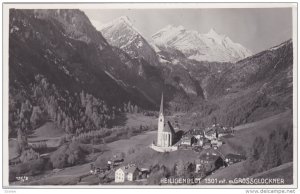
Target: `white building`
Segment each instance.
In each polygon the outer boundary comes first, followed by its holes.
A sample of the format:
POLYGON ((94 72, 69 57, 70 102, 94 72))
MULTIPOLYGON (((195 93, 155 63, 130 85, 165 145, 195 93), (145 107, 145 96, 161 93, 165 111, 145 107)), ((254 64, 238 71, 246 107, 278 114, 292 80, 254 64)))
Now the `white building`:
POLYGON ((138 172, 139 172, 136 166, 134 165, 131 166, 129 165, 125 166, 124 166, 120 168, 115 171, 115 182, 117 183, 121 183, 127 181, 133 181, 137 179, 138 177, 138 172))
POLYGON ((223 142, 218 139, 212 139, 211 142, 212 145, 218 147, 222 146, 223 142))

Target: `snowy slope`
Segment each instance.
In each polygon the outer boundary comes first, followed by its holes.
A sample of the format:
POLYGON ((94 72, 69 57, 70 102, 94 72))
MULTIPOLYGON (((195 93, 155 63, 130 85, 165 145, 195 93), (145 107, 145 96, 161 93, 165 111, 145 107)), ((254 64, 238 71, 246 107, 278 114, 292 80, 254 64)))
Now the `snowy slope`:
POLYGON ((158 60, 155 51, 143 37, 133 25, 129 18, 125 16, 117 18, 110 22, 102 26, 100 31, 109 43, 111 45, 117 47, 121 49, 128 54, 133 58, 142 58, 152 65, 158 65, 158 60))
POLYGON ((230 62, 234 62, 242 59, 251 55, 252 55, 251 51, 239 44, 233 42, 228 36, 218 34, 213 28, 206 34, 200 34, 199 32, 195 31, 186 30, 182 25, 177 27, 169 25, 158 32, 153 35, 152 38, 155 45, 160 48, 169 48, 176 49, 182 52, 186 57, 199 61, 207 61, 230 62))

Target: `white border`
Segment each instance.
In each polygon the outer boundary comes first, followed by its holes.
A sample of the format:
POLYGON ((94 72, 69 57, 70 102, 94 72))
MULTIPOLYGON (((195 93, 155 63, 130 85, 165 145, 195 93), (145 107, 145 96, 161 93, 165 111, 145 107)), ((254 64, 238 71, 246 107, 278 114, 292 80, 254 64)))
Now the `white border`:
MULTIPOLYGON (((279 188, 296 188, 298 183, 297 170, 297 157, 298 159, 297 151, 297 136, 298 138, 297 129, 297 80, 297 28, 297 3, 150 3, 91 3, 85 4, 84 3, 74 3, 60 4, 56 3, 46 4, 31 3, 21 4, 3 4, 3 32, 3 85, 3 138, 2 136, 3 144, 3 157, 8 155, 8 87, 8 53, 9 49, 8 44, 9 29, 8 22, 8 11, 10 8, 25 9, 82 9, 129 9, 127 8, 136 9, 192 9, 203 8, 207 9, 212 8, 282 8, 286 7, 293 8, 293 45, 294 49, 293 52, 294 56, 293 73, 293 114, 294 136, 294 181, 293 185, 217 185, 204 185, 186 186, 188 185, 181 186, 177 185, 163 186, 142 186, 142 188, 214 188, 234 188, 254 189, 259 188, 261 189, 266 188, 266 189, 270 188, 274 189, 279 188)), ((8 159, 3 160, 3 186, 6 188, 141 188, 140 186, 125 185, 119 186, 108 185, 90 186, 14 186, 9 186, 8 181, 8 159)))

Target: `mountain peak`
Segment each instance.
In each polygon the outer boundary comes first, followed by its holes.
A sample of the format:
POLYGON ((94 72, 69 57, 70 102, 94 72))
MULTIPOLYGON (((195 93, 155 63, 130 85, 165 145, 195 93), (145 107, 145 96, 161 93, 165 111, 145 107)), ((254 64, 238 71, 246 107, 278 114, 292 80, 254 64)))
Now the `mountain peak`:
POLYGON ((209 34, 215 35, 213 34, 218 34, 215 30, 214 28, 211 28, 208 33, 209 34))
POLYGON ((156 43, 161 42, 165 42, 171 38, 179 35, 185 32, 186 30, 182 25, 178 26, 170 25, 168 25, 156 33, 152 35, 152 39, 155 40, 156 43))
POLYGON ((129 17, 127 16, 122 16, 116 19, 116 20, 126 23, 127 25, 132 26, 133 25, 129 17))
POLYGON ((136 31, 137 31, 133 26, 132 22, 131 21, 128 16, 122 16, 117 18, 116 18, 113 20, 103 25, 102 25, 100 30, 102 30, 106 28, 117 27, 122 26, 123 29, 124 25, 128 27, 132 28, 136 31))
POLYGON ((180 25, 179 26, 169 25, 172 29, 179 31, 185 30, 184 26, 180 25))
POLYGON ((149 63, 154 65, 158 64, 158 60, 156 58, 156 53, 146 40, 141 34, 135 27, 127 16, 122 16, 117 18, 110 22, 104 25, 104 27, 100 30, 103 36, 105 37, 109 44, 120 49, 128 54, 130 57, 143 59, 149 63))
POLYGON ((211 37, 226 37, 224 35, 222 36, 221 34, 217 33, 215 29, 213 28, 211 28, 206 35, 210 36, 211 37))

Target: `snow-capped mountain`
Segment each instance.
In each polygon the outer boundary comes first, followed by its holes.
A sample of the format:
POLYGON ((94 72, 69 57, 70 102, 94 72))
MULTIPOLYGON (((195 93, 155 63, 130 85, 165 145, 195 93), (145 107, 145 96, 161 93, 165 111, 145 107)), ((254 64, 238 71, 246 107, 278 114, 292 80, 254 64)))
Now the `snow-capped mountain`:
POLYGON ((251 51, 246 48, 240 44, 233 42, 228 36, 218 34, 213 28, 207 34, 201 34, 196 31, 187 30, 182 26, 177 27, 169 25, 156 33, 152 37, 154 44, 159 48, 167 49, 168 48, 176 49, 182 52, 187 58, 192 59, 199 61, 207 61, 230 62, 234 62, 242 59, 252 55, 251 51))
POLYGON ((156 54, 154 50, 143 37, 133 25, 129 18, 125 16, 117 18, 110 22, 102 26, 100 31, 109 43, 111 45, 120 48, 128 54, 133 58, 142 58, 152 65, 158 65, 158 60, 156 54))
MULTIPOLYGON (((177 62, 174 62, 174 65, 168 65, 169 63, 173 63, 176 59, 172 57, 167 60, 169 53, 164 53, 152 42, 148 42, 139 32, 133 25, 129 18, 125 16, 122 16, 102 26, 100 30, 107 41, 111 45, 121 50, 126 53, 133 58, 143 59, 151 65, 153 65, 159 69, 166 83, 173 86, 179 91, 183 91, 187 94, 196 96, 198 95, 203 96, 199 88, 199 83, 195 82, 195 81, 190 75, 187 68, 182 64, 177 64, 177 62), (174 77, 181 77, 175 83, 174 77)), ((140 70, 138 75, 145 77, 143 70, 148 68, 144 64, 141 72, 140 70)), ((184 55, 183 58, 187 58, 184 55)), ((123 61, 125 64, 127 62, 123 61)), ((153 66, 149 66, 149 68, 153 66)), ((148 79, 150 80, 154 78, 148 79)))

